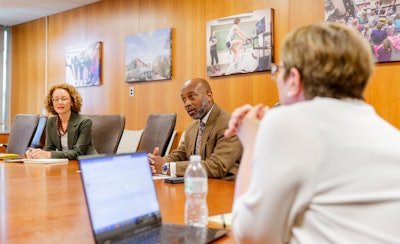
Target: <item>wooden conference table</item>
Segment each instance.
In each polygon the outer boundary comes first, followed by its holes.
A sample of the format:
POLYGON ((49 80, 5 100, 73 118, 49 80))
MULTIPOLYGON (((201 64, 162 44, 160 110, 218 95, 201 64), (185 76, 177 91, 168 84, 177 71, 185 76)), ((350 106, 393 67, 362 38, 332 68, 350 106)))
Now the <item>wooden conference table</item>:
MULTIPOLYGON (((40 164, 6 163, 0 160, 0 244, 31 243, 94 243, 87 210, 77 161, 70 161, 69 163, 48 165, 40 164)), ((164 222, 184 224, 184 208, 185 198, 183 184, 168 184, 161 180, 154 180, 161 208, 162 217, 164 222)), ((230 212, 233 199, 234 183, 215 179, 209 179, 208 207, 210 216, 230 212)), ((231 233, 216 242, 217 243, 234 243, 234 239, 231 233)), ((213 227, 222 227, 216 225, 209 224, 213 227)))

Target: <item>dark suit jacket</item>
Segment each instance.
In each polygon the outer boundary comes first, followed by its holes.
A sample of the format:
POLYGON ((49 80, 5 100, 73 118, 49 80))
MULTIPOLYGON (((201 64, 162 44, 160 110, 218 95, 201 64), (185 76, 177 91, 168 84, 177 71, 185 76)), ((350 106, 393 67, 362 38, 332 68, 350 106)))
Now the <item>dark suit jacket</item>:
MULTIPOLYGON (((206 123, 202 139, 200 154, 201 156, 203 165, 207 172, 209 178, 220 178, 228 180, 235 180, 243 150, 239 139, 235 136, 227 138, 224 135, 224 131, 227 129, 230 118, 230 114, 215 104, 206 123)), ((167 162, 176 162, 176 170, 177 176, 183 176, 190 159, 190 155, 193 155, 195 146, 198 129, 198 121, 195 121, 186 128, 184 139, 178 148, 163 158, 167 162)))
POLYGON ((72 112, 70 118, 68 126, 68 151, 62 151, 61 143, 61 139, 57 131, 57 127, 56 120, 57 116, 53 116, 48 119, 46 126, 46 140, 44 150, 47 151, 51 151, 52 158, 67 158, 72 160, 76 160, 80 155, 98 154, 94 147, 92 138, 91 133, 92 125, 92 121, 86 117, 72 112))

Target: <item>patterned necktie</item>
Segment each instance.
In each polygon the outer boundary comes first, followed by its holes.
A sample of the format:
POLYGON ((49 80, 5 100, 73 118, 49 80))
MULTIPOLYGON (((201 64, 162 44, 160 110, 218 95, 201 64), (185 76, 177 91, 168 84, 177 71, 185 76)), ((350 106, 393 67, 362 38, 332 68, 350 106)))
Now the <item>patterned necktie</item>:
POLYGON ((195 150, 195 155, 199 155, 200 153, 201 144, 203 132, 204 132, 205 123, 202 121, 199 122, 199 127, 196 141, 195 150))

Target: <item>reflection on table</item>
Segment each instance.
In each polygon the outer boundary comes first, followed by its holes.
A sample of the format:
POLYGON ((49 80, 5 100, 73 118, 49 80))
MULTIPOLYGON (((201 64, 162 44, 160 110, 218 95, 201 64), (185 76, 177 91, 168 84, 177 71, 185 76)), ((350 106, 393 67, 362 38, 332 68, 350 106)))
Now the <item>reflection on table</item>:
MULTIPOLYGON (((94 243, 87 210, 77 161, 71 161, 67 164, 51 164, 45 165, 39 164, 5 163, 0 160, 0 243, 66 243, 90 243, 94 243)), ((185 198, 183 184, 168 184, 161 180, 154 180, 161 208, 162 217, 164 222, 184 224, 184 210, 185 198)), ((234 183, 220 180, 210 179, 208 198, 209 215, 216 215, 231 211, 233 197, 234 183)), ((218 243, 234 243, 232 233, 216 242, 218 243)), ((222 227, 216 226, 209 225, 213 227, 222 227)))

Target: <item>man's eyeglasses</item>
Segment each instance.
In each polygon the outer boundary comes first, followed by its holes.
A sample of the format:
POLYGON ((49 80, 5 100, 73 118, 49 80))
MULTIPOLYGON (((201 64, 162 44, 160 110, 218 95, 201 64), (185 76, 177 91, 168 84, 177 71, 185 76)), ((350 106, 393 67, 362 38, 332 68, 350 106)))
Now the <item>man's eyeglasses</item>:
POLYGON ((270 75, 273 80, 276 80, 278 71, 280 70, 278 69, 282 69, 285 67, 282 65, 280 65, 273 63, 270 64, 271 70, 270 75))
POLYGON ((54 103, 66 103, 68 100, 69 102, 69 98, 51 98, 51 101, 54 103))

